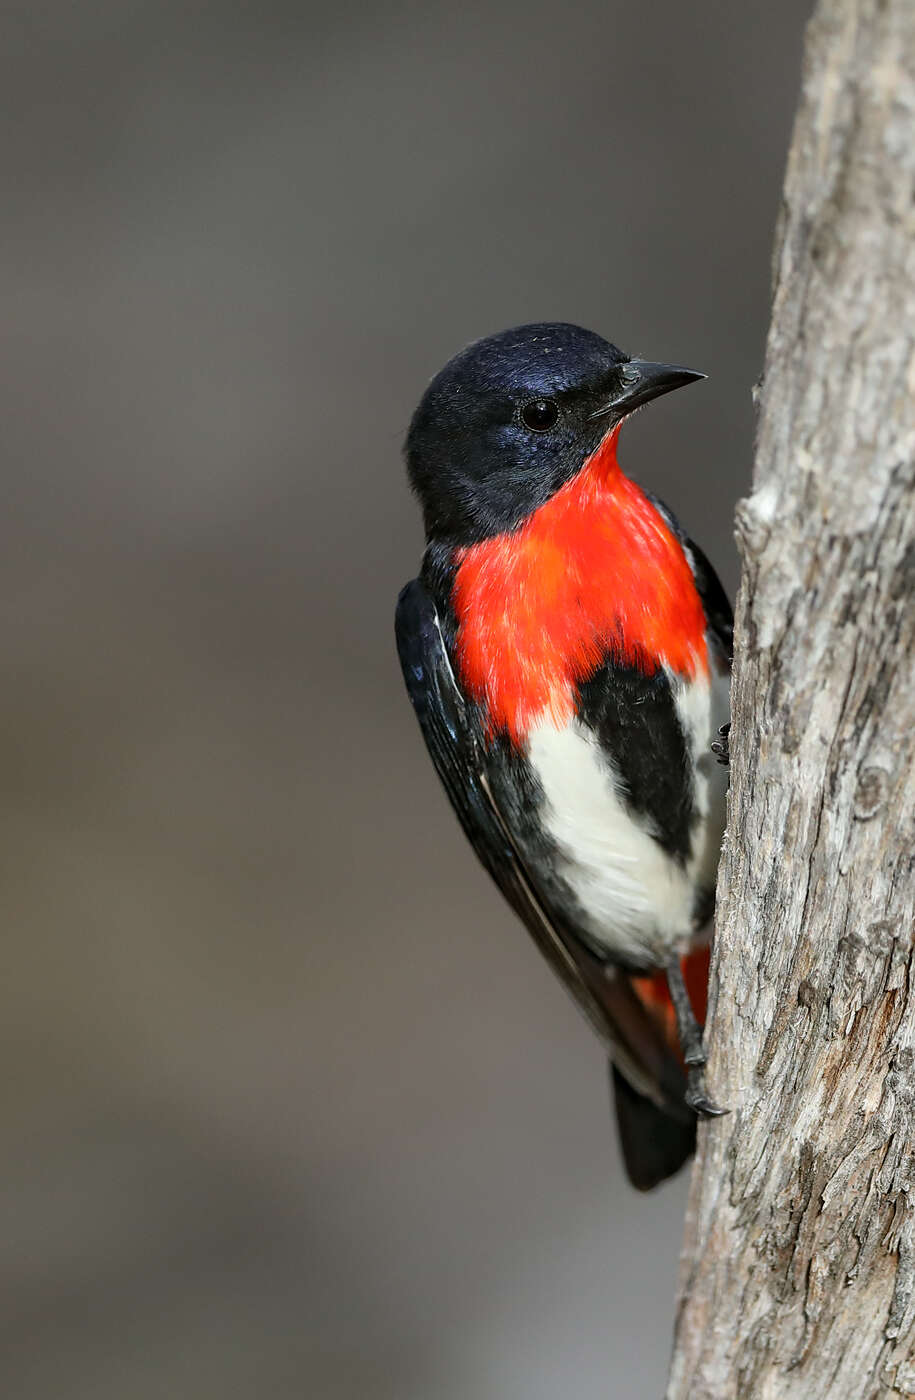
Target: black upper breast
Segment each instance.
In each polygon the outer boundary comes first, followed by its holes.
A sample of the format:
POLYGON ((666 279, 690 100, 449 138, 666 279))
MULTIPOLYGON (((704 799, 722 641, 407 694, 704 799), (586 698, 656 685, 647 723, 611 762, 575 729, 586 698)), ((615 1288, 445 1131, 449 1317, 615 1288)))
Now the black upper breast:
POLYGON ((684 863, 690 855, 694 822, 692 762, 667 674, 659 669, 653 676, 609 661, 577 688, 576 711, 580 720, 593 731, 622 784, 621 796, 635 817, 641 818, 665 850, 684 863))

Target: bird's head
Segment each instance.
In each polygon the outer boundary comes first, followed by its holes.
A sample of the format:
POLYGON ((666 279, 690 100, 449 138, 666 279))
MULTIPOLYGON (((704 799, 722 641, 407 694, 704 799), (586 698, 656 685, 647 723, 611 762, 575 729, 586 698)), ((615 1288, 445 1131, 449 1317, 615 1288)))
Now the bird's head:
POLYGON ((465 546, 513 528, 572 479, 601 443, 635 408, 673 389, 705 377, 701 373, 678 366, 632 358, 593 332, 564 323, 538 323, 510 329, 472 344, 453 358, 433 379, 413 417, 405 446, 409 479, 422 504, 427 536, 465 546))

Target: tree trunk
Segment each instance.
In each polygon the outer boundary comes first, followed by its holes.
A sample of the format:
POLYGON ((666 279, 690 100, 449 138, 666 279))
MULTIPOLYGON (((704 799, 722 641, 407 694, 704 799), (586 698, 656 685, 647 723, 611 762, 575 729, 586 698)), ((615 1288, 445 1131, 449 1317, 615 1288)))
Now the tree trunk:
POLYGON ((820 0, 808 32, 802 95, 787 170, 753 490, 737 512, 744 571, 737 611, 729 823, 722 864, 707 1043, 710 1092, 732 1113, 701 1128, 688 1212, 680 1303, 668 1400, 824 1400, 915 1395, 915 990, 912 973, 915 907, 915 209, 915 0, 820 0))

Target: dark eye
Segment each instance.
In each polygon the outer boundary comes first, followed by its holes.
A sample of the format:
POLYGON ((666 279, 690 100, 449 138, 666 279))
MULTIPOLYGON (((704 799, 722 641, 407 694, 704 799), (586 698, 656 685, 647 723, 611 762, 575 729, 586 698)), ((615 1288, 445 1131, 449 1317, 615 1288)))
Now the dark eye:
POLYGON ((557 422, 559 415, 559 407, 553 399, 535 399, 523 405, 520 414, 522 422, 531 430, 542 432, 551 428, 557 422))

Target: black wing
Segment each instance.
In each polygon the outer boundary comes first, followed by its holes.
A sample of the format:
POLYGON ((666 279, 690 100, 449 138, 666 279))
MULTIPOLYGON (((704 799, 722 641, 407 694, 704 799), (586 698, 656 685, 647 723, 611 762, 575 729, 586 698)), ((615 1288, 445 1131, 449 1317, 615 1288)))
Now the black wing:
POLYGON ((525 867, 509 830, 496 807, 486 775, 484 739, 474 707, 466 703, 453 673, 435 605, 420 579, 409 582, 399 597, 396 618, 397 645, 407 688, 435 767, 477 856, 528 929, 540 949, 604 1043, 613 1060, 636 1091, 678 1119, 688 1122, 691 1117, 683 1102, 684 1079, 682 1069, 623 973, 609 970, 565 927, 560 927, 538 891, 535 875, 525 867))

